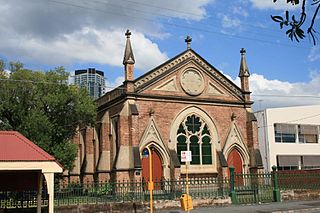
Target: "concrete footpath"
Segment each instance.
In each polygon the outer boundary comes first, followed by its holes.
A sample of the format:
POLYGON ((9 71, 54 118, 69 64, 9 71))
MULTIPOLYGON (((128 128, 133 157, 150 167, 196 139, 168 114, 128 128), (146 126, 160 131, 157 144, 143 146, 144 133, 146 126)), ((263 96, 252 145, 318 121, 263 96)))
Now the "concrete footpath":
MULTIPOLYGON (((274 203, 255 204, 247 205, 233 205, 225 207, 202 207, 196 208, 190 211, 190 213, 234 213, 232 212, 239 213, 248 213, 252 212, 263 213, 303 213, 301 212, 315 213, 320 212, 320 200, 315 200, 311 201, 293 201, 274 203)), ((156 210, 155 212, 163 213, 167 212, 168 213, 185 213, 181 210, 178 209, 174 210, 156 210)))

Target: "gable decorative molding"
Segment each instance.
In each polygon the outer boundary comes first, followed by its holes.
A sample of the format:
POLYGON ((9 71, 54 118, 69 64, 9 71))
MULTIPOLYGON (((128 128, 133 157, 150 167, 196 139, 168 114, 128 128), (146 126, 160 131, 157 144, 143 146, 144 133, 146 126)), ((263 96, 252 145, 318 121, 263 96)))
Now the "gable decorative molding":
POLYGON ((161 149, 167 150, 167 148, 163 142, 162 138, 159 132, 154 119, 155 118, 151 117, 147 126, 140 141, 139 147, 141 148, 146 146, 147 144, 152 143, 150 142, 156 143, 161 147, 163 148, 161 149))
POLYGON ((230 130, 228 135, 226 141, 225 145, 223 149, 223 153, 227 160, 227 157, 234 147, 235 148, 239 151, 240 154, 243 159, 244 164, 247 165, 249 164, 250 157, 249 155, 249 151, 242 137, 240 132, 237 127, 234 121, 231 124, 230 130))
POLYGON ((208 94, 217 95, 224 95, 226 94, 219 89, 211 82, 209 82, 208 86, 208 90, 207 92, 208 94))
POLYGON ((170 179, 170 172, 169 168, 170 162, 170 157, 169 152, 166 146, 163 141, 161 136, 159 132, 155 121, 153 117, 151 117, 142 137, 139 144, 139 150, 141 154, 143 150, 146 146, 151 146, 155 148, 158 152, 162 161, 163 170, 163 174, 165 178, 170 179))
POLYGON ((142 87, 151 80, 156 78, 167 71, 181 63, 186 61, 192 59, 198 63, 202 68, 210 73, 219 81, 224 85, 234 92, 237 95, 241 97, 242 95, 240 88, 239 88, 227 79, 224 75, 217 71, 209 64, 197 55, 192 49, 186 51, 182 54, 181 55, 151 71, 144 76, 143 76, 135 81, 134 85, 135 89, 141 88, 142 87))
POLYGON ((176 83, 176 76, 174 76, 174 77, 163 83, 155 88, 154 90, 162 91, 166 91, 175 92, 179 91, 176 83))
POLYGON ((189 68, 183 72, 180 77, 181 77, 181 86, 186 93, 190 95, 198 95, 202 93, 205 87, 204 83, 204 79, 201 73, 195 69, 193 68, 189 68))

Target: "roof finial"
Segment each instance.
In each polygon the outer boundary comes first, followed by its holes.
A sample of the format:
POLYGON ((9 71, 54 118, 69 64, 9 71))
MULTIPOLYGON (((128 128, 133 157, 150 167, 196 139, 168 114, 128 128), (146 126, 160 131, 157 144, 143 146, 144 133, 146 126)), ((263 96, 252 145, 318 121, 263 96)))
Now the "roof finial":
POLYGON ((125 34, 127 38, 130 38, 131 34, 130 30, 128 28, 125 34))
POLYGON ((243 48, 242 47, 240 51, 241 55, 244 55, 246 52, 247 51, 243 48))
POLYGON ((185 41, 187 44, 187 49, 190 49, 190 44, 192 40, 192 38, 188 35, 185 40, 185 41))

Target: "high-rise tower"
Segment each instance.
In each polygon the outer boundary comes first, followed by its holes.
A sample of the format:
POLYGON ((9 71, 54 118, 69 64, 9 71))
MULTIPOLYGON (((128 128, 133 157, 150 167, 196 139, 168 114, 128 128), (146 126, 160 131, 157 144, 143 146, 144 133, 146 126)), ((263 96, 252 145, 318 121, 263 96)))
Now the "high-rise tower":
POLYGON ((93 97, 94 99, 98 98, 104 94, 105 90, 105 85, 104 72, 102 71, 97 70, 94 68, 87 68, 89 69, 80 70, 76 70, 75 73, 75 84, 81 87, 84 87, 88 89, 88 91, 89 95, 93 97))

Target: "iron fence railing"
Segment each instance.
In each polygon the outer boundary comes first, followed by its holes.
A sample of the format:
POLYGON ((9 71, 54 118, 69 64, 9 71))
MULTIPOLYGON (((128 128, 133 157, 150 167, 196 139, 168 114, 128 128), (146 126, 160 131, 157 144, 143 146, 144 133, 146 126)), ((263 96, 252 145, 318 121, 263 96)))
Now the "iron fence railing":
MULTIPOLYGON (((17 209, 15 208, 24 209, 33 208, 37 206, 37 191, 32 190, 30 191, 17 192, 15 191, 0 191, 0 209, 17 209)), ((41 205, 44 206, 48 206, 48 196, 46 191, 42 191, 42 198, 41 205)))
POLYGON ((274 190, 272 179, 272 173, 251 173, 249 174, 235 174, 234 177, 234 186, 236 201, 234 198, 234 203, 250 203, 265 202, 269 202, 273 201, 273 188, 274 190))
MULTIPOLYGON (((274 166, 273 172, 267 173, 235 174, 234 168, 230 168, 230 178, 188 178, 189 193, 193 199, 209 199, 231 197, 232 203, 246 203, 280 201, 281 197, 280 191, 289 189, 298 190, 320 190, 320 171, 277 171, 274 166)), ((92 182, 80 183, 58 184, 55 188, 55 205, 60 206, 84 204, 93 204, 111 202, 149 201, 150 197, 147 183, 143 181, 121 181, 115 182, 110 181, 106 182, 92 182)), ((37 206, 37 191, 32 191, 16 192, 0 191, 0 209, 29 208, 33 208, 37 206)), ((186 179, 180 179, 176 180, 168 180, 154 181, 153 200, 176 200, 180 198, 182 194, 186 193, 186 179)), ((44 186, 42 194, 42 206, 48 206, 48 196, 44 186)))
MULTIPOLYGON (((66 185, 60 185, 56 187, 55 194, 55 206, 99 203, 120 201, 124 202, 129 201, 149 201, 149 192, 147 189, 147 183, 142 181, 119 181, 117 182, 85 183, 73 183, 66 185)), ((227 197, 229 192, 229 184, 227 179, 213 178, 191 178, 188 182, 190 195, 194 198, 206 198, 227 197)), ((180 180, 163 180, 154 182, 153 199, 156 200, 174 200, 181 197, 179 196, 186 192, 186 182, 185 178, 180 180)))

